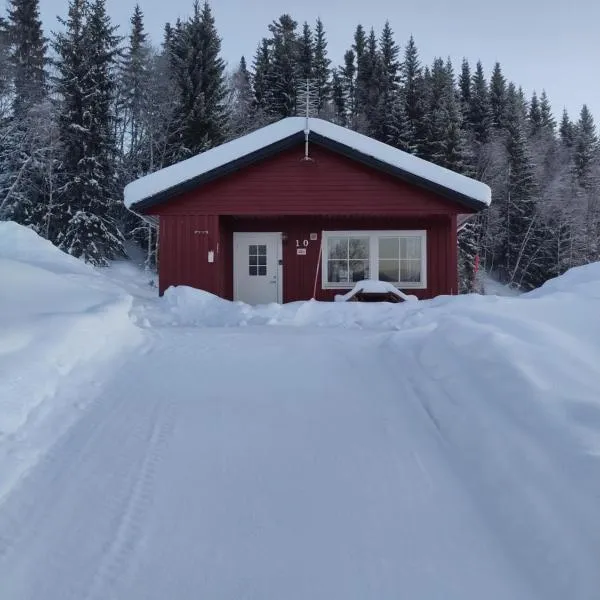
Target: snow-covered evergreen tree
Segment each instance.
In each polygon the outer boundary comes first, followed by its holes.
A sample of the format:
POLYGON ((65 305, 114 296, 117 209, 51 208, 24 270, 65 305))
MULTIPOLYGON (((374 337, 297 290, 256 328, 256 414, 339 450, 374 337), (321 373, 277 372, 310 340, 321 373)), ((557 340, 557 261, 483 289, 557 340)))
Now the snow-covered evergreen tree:
MULTIPOLYGON (((490 79, 489 94, 490 107, 493 126, 498 129, 504 128, 505 124, 507 101, 507 88, 505 79, 501 69, 500 63, 496 62, 490 79)), ((478 85, 481 85, 481 83, 478 76, 478 85)))
POLYGON ((317 19, 315 28, 314 41, 313 74, 313 78, 317 96, 318 111, 321 113, 328 102, 331 98, 332 89, 331 84, 330 60, 327 53, 327 44, 326 35, 322 21, 317 19))
POLYGON ((123 254, 123 240, 117 221, 117 207, 121 196, 115 172, 116 146, 114 136, 113 96, 116 88, 115 69, 119 40, 107 14, 104 0, 94 0, 91 4, 84 0, 70 0, 68 20, 64 21, 65 31, 57 34, 54 45, 58 57, 56 85, 60 97, 58 127, 62 148, 60 179, 60 218, 56 236, 58 247, 95 265, 106 265, 109 260, 123 254))
POLYGON ((195 0, 192 17, 174 30, 171 54, 171 67, 176 89, 176 121, 177 125, 174 129, 174 136, 171 142, 173 159, 182 159, 199 153, 223 142, 227 135, 226 97, 227 93, 224 74, 225 64, 220 55, 221 41, 217 32, 212 11, 207 1, 200 5, 199 0, 195 0))
POLYGON ((477 144, 484 144, 490 141, 492 120, 492 114, 490 102, 489 88, 484 73, 482 63, 478 61, 475 72, 472 77, 471 95, 468 120, 474 139, 477 144))

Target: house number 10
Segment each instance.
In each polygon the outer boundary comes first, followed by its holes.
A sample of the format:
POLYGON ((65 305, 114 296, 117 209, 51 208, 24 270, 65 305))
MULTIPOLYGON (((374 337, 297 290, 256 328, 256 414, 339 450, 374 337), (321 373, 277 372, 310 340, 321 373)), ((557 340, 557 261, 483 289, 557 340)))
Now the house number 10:
MULTIPOLYGON (((309 244, 309 240, 305 239, 302 241, 302 245, 304 248, 308 247, 309 244)), ((298 249, 301 245, 300 240, 297 239, 296 242, 296 246, 298 249)))

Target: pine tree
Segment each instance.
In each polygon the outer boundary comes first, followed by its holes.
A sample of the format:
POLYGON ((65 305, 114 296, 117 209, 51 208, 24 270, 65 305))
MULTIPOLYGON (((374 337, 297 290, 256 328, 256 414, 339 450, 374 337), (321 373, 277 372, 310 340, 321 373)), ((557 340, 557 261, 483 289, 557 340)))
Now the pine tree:
POLYGON ((504 128, 505 123, 505 118, 507 99, 506 81, 502 73, 500 63, 496 62, 494 68, 490 81, 490 106, 493 126, 498 129, 504 128))
POLYGON ((478 61, 476 70, 472 77, 471 98, 468 116, 470 127, 474 135, 475 142, 479 144, 485 144, 490 140, 492 120, 489 92, 488 86, 485 78, 482 64, 478 61))
POLYGON ((331 62, 327 55, 327 42, 324 27, 321 20, 317 19, 315 30, 315 34, 313 70, 313 76, 316 88, 318 108, 319 112, 321 112, 330 98, 331 93, 330 74, 330 66, 331 62))
POLYGON ((120 198, 114 175, 115 148, 111 110, 115 87, 114 70, 119 41, 106 13, 104 0, 96 0, 90 5, 84 0, 71 0, 68 19, 64 21, 65 31, 57 35, 54 45, 58 58, 56 87, 62 98, 59 116, 59 132, 63 147, 61 173, 61 210, 63 221, 55 239, 62 250, 97 265, 106 265, 108 260, 123 254, 123 240, 115 219, 116 205, 120 198))

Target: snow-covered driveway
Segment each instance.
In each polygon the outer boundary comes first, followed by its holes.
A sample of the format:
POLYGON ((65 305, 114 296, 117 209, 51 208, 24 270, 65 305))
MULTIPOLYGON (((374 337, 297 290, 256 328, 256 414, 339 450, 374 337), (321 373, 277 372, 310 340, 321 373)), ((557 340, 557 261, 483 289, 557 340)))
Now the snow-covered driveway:
MULTIPOLYGON (((539 543, 549 537, 546 530, 529 532, 529 499, 557 474, 543 473, 542 483, 522 480, 522 468, 504 469, 502 455, 487 456, 490 482, 471 469, 411 387, 417 364, 404 365, 389 355, 390 334, 368 332, 256 328, 237 330, 183 328, 150 332, 144 345, 121 365, 80 418, 7 498, 0 511, 0 578, 3 599, 222 599, 397 598, 399 594, 422 598, 590 598, 600 587, 598 523, 594 524, 595 544, 585 548, 586 532, 575 529, 587 515, 565 513, 541 515, 541 525, 555 527, 547 519, 559 519, 564 535, 556 549, 539 543), (506 514, 490 494, 508 488, 506 514), (517 497, 524 515, 511 511, 517 497)), ((554 507, 552 499, 540 498, 539 511, 554 507)), ((505 431, 507 445, 521 431, 505 431)), ((480 425, 465 413, 466 426, 480 425)), ((559 483, 568 482, 568 474, 560 474, 559 483)))
POLYGON ((159 300, 134 268, 126 264, 98 273, 12 223, 0 226, 0 320, 0 600, 347 600, 415 598, 449 600, 599 600, 600 589, 600 263, 573 270, 535 292, 515 298, 469 296, 395 305, 311 302, 253 308, 182 287, 159 300))

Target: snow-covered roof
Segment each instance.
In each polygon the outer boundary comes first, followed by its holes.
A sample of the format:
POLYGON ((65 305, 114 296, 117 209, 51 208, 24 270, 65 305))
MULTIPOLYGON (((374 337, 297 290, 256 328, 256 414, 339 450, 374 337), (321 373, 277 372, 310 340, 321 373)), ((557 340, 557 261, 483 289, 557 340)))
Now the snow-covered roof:
MULTIPOLYGON (((134 181, 125 187, 124 197, 126 208, 142 209, 165 201, 178 194, 235 169, 237 163, 261 154, 263 150, 276 147, 287 140, 293 141, 305 134, 306 119, 302 117, 289 117, 134 181), (235 168, 225 169, 228 165, 235 168)), ((330 142, 340 149, 346 150, 357 157, 363 157, 382 166, 387 166, 399 177, 405 176, 416 183, 429 184, 441 193, 445 193, 475 209, 480 209, 490 204, 492 191, 486 184, 464 176, 351 130, 317 118, 309 118, 308 123, 309 139, 318 144, 330 142)))

